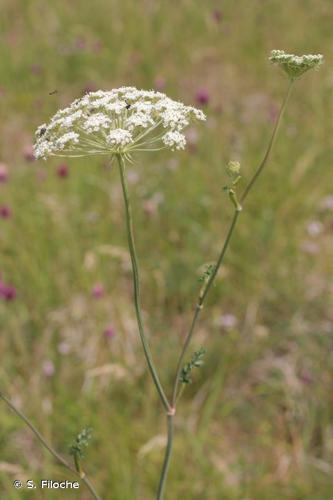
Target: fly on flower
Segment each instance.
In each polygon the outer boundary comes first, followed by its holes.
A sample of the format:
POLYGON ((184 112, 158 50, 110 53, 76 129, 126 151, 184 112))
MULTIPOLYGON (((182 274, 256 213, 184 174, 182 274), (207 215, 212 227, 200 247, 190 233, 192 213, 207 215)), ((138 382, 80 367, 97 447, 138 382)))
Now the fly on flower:
POLYGON ((48 124, 41 125, 36 132, 35 154, 37 158, 46 158, 50 156, 56 156, 77 157, 89 155, 109 155, 120 154, 129 159, 132 153, 136 151, 155 151, 167 148, 174 150, 185 149, 186 139, 183 130, 193 121, 197 120, 202 121, 206 119, 205 114, 200 110, 169 98, 163 93, 152 91, 139 90, 133 87, 122 87, 109 91, 103 91, 91 92, 76 100, 68 107, 59 111, 53 116, 48 124))

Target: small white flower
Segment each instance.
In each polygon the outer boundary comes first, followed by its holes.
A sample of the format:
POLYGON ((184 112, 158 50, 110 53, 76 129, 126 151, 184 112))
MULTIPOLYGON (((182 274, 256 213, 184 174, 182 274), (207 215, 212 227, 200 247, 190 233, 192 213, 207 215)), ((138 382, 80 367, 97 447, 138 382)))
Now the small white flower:
POLYGON ((137 127, 147 128, 150 125, 154 125, 154 121, 151 116, 146 113, 146 114, 142 112, 134 114, 133 114, 126 120, 125 124, 128 128, 129 130, 133 130, 137 127))
POLYGON ((78 134, 74 132, 68 132, 63 135, 57 139, 56 144, 59 149, 62 150, 67 146, 72 146, 76 144, 78 144, 79 140, 79 134, 78 134))
POLYGON ((162 138, 164 144, 169 147, 173 150, 175 149, 180 150, 185 148, 186 142, 185 136, 177 131, 168 131, 162 138))
POLYGON ((60 125, 65 128, 69 128, 78 120, 82 117, 82 110, 79 110, 75 112, 68 116, 64 116, 60 118, 55 122, 59 125, 60 125))
POLYGON ((97 113, 90 116, 83 122, 82 127, 85 130, 90 133, 93 132, 97 132, 103 128, 108 128, 111 122, 110 118, 106 115, 102 113, 97 113))
POLYGON ((108 134, 107 139, 108 143, 113 146, 118 146, 122 148, 133 142, 133 138, 131 133, 128 131, 124 129, 119 128, 112 131, 108 134))
POLYGON ((119 101, 117 102, 110 102, 105 105, 105 109, 110 112, 114 112, 116 115, 120 115, 126 108, 127 105, 125 101, 119 101))
POLYGON ((203 112, 195 108, 173 100, 160 92, 140 90, 133 87, 121 87, 107 92, 103 91, 92 92, 75 101, 68 107, 59 111, 53 116, 48 124, 41 125, 36 132, 35 154, 37 158, 46 158, 50 156, 81 156, 101 154, 105 155, 122 154, 129 157, 134 151, 153 151, 168 148, 179 150, 184 148, 186 144, 185 136, 181 133, 192 121, 202 121, 206 119, 203 112))

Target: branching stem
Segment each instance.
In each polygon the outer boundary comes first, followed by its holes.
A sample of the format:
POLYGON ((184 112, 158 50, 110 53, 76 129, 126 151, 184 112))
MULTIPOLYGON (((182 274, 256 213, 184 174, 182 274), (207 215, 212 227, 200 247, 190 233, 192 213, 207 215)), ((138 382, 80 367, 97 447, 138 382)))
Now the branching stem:
POLYGON ((210 276, 206 286, 203 291, 199 296, 190 328, 185 338, 184 344, 177 365, 176 374, 172 398, 172 406, 176 405, 180 374, 186 353, 192 338, 198 318, 206 297, 218 273, 220 267, 223 261, 239 216, 246 198, 256 181, 262 172, 270 156, 271 151, 274 144, 281 121, 288 102, 293 84, 293 81, 291 80, 285 97, 283 101, 274 127, 273 132, 263 159, 248 184, 241 198, 241 203, 237 208, 237 203, 235 210, 234 215, 232 220, 218 260, 213 272, 210 276))
POLYGON ((86 486, 89 490, 92 496, 96 500, 101 500, 101 498, 96 491, 94 487, 88 478, 86 474, 82 472, 81 474, 77 471, 56 451, 49 445, 45 439, 30 421, 18 408, 16 408, 10 400, 0 392, 0 397, 13 412, 27 425, 37 438, 40 442, 49 452, 52 456, 66 468, 81 480, 86 486))

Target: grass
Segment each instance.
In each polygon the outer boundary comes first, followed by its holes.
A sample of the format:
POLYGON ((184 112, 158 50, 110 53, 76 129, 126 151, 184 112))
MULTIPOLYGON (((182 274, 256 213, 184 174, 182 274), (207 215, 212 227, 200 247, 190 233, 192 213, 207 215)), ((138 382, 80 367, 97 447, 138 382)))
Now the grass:
MULTIPOLYGON (((3 0, 0 18, 1 160, 9 166, 9 182, 0 185, 0 205, 9 204, 13 217, 0 220, 0 276, 17 288, 17 300, 0 303, 1 387, 63 455, 84 425, 93 427, 94 438, 86 454, 86 468, 103 498, 113 500, 153 500, 161 464, 165 422, 151 381, 146 372, 131 301, 131 280, 118 169, 108 169, 100 159, 70 161, 68 178, 57 177, 59 161, 31 162, 25 160, 36 126, 89 87, 108 89, 125 83, 151 89, 158 79, 165 79, 165 93, 192 105, 199 88, 209 90, 208 124, 192 131, 193 145, 187 152, 140 155, 131 170, 131 191, 142 280, 143 304, 152 347, 164 384, 171 390, 176 358, 194 306, 201 266, 216 259, 232 210, 222 188, 225 183, 224 165, 231 158, 240 159, 247 180, 260 160, 271 130, 271 120, 286 88, 284 76, 267 63, 267 55, 274 47, 297 52, 322 52, 327 58, 319 73, 309 74, 296 85, 270 164, 247 203, 221 274, 204 311, 191 349, 206 347, 206 363, 185 393, 176 425, 175 446, 166 498, 229 500, 330 500, 333 488, 332 365, 332 212, 321 207, 324 199, 332 194, 332 72, 329 58, 332 41, 331 22, 333 7, 326 0, 288 1, 191 2, 180 0, 175 8, 168 2, 95 1, 89 2, 3 0), (101 281, 106 291, 101 300, 91 297, 91 288, 101 281), (322 232, 309 236, 309 223, 321 221, 322 232), (238 318, 232 329, 223 326, 226 313, 238 318), (45 361, 54 363, 55 375, 45 376, 45 361), (116 335, 108 340, 103 331, 112 324, 116 335), (217 23, 211 14, 219 7, 223 18, 217 23)), ((15 491, 11 483, 15 479, 71 479, 43 450, 17 418, 0 405, 0 497, 6 499, 59 499, 58 491, 15 491)), ((66 498, 89 498, 82 487, 79 494, 66 491, 66 498)))

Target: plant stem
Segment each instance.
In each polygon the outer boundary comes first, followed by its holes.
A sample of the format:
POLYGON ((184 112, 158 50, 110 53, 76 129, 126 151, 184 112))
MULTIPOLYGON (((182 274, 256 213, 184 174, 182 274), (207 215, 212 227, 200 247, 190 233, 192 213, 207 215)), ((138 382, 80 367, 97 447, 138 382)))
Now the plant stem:
MULTIPOLYGON (((192 338, 199 315, 206 297, 216 277, 223 260, 236 224, 242 207, 240 205, 239 209, 236 209, 231 223, 217 263, 212 274, 211 275, 203 292, 199 297, 190 328, 186 336, 183 347, 177 365, 172 398, 172 407, 176 405, 179 383, 180 374, 186 353, 192 338)), ((288 87, 287 92, 283 101, 274 127, 273 132, 263 159, 245 189, 241 199, 241 204, 242 206, 247 196, 263 170, 270 156, 271 151, 276 139, 277 133, 285 110, 290 96, 293 84, 293 80, 291 80, 288 87)))
POLYGON ((269 142, 268 147, 264 156, 260 164, 246 188, 241 198, 241 203, 245 203, 244 202, 250 191, 260 175, 268 160, 276 139, 280 124, 286 108, 291 92, 293 86, 294 80, 290 80, 289 86, 288 87, 287 92, 281 106, 273 131, 271 138, 269 142))
POLYGON ((158 491, 156 500, 163 500, 166 481, 171 457, 173 442, 174 414, 167 414, 167 428, 168 430, 167 443, 164 460, 160 479, 158 491))
POLYGON ((88 478, 85 473, 80 474, 59 454, 48 444, 44 438, 35 427, 24 414, 11 403, 12 402, 0 392, 0 397, 7 405, 31 430, 44 447, 48 450, 50 454, 66 468, 79 478, 87 487, 95 500, 101 500, 101 498, 96 491, 94 487, 88 478))
POLYGON ((170 405, 164 391, 158 376, 152 357, 144 329, 141 310, 140 289, 138 266, 137 258, 134 239, 132 217, 131 209, 125 171, 125 164, 122 155, 118 154, 117 157, 125 206, 126 216, 127 234, 132 266, 134 290, 134 298, 137 321, 139 329, 139 332, 149 370, 157 390, 166 411, 170 412, 170 405))

